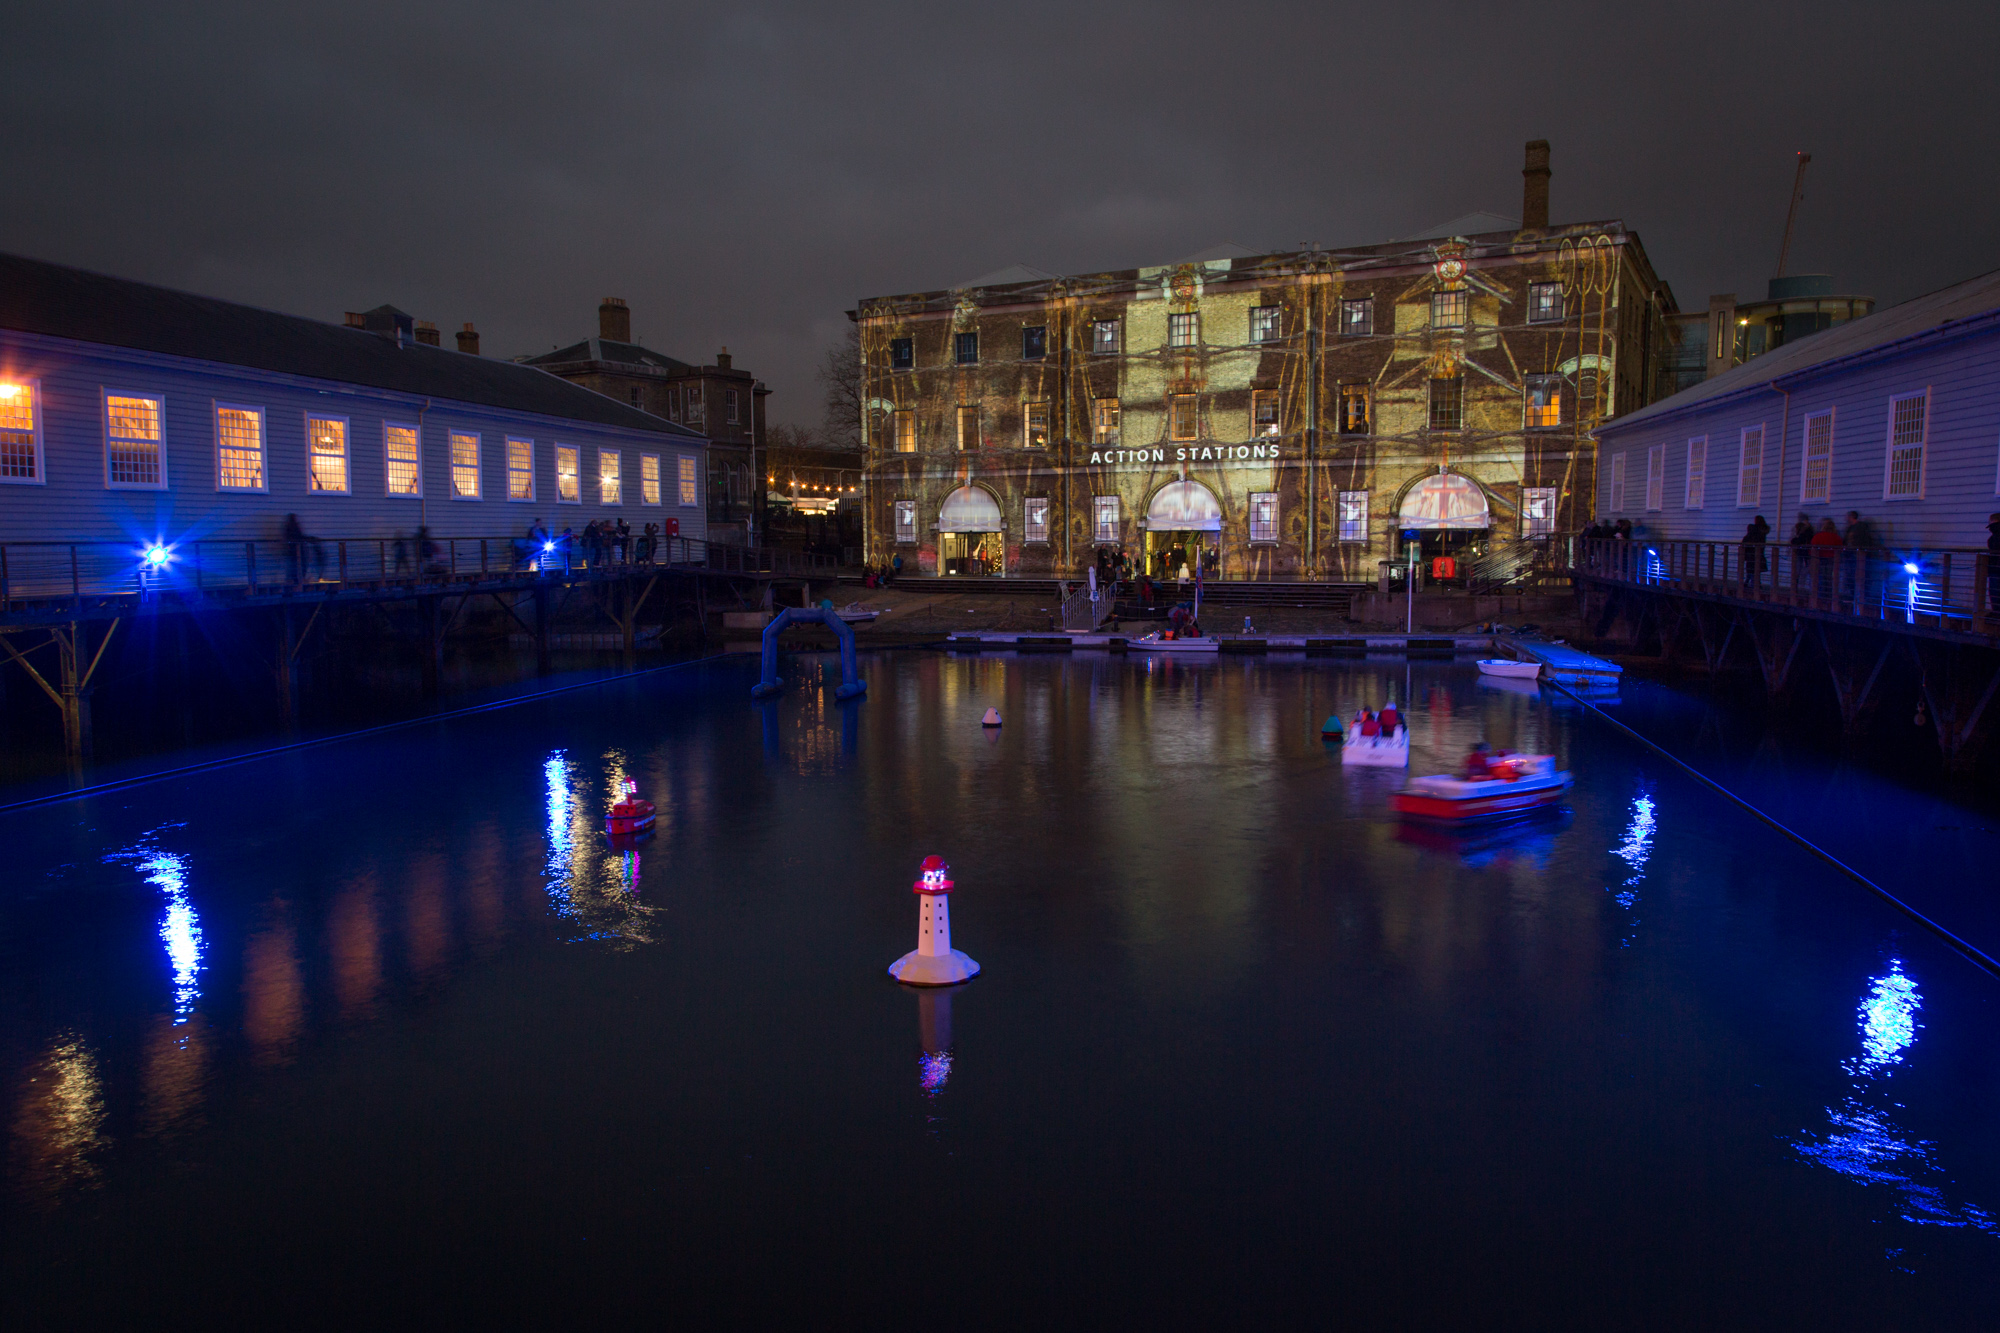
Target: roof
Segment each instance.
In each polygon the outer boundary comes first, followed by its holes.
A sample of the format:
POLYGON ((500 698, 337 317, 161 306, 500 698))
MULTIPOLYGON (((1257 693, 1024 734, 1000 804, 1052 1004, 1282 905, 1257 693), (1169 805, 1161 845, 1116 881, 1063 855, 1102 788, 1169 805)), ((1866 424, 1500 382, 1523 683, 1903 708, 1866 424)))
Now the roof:
POLYGON ((1848 321, 1778 347, 1724 373, 1599 427, 1602 435, 1698 409, 1741 394, 1765 390, 1775 381, 1811 375, 1836 363, 1873 354, 1887 353, 1893 346, 2000 313, 2000 269, 1857 319, 1848 321))
POLYGON ((969 280, 958 285, 957 289, 965 289, 998 286, 1021 283, 1055 280, 1059 275, 1047 272, 1022 264, 1016 264, 969 280))
POLYGON ((1216 260, 1251 259, 1260 257, 1264 252, 1254 250, 1233 242, 1225 241, 1184 257, 1176 262, 1180 264, 1198 264, 1216 260))
POLYGON ((591 338, 563 348, 520 359, 521 365, 544 366, 590 361, 658 369, 675 373, 690 372, 697 368, 690 364, 648 349, 641 345, 599 338, 591 338))
POLYGON ((653 433, 700 437, 680 427, 532 367, 253 307, 13 255, 0 255, 0 329, 136 350, 653 433))
POLYGON ((1467 236, 1499 232, 1520 231, 1522 222, 1518 219, 1488 212, 1475 211, 1438 224, 1424 231, 1400 239, 1410 241, 1445 239, 1454 236, 1467 236))

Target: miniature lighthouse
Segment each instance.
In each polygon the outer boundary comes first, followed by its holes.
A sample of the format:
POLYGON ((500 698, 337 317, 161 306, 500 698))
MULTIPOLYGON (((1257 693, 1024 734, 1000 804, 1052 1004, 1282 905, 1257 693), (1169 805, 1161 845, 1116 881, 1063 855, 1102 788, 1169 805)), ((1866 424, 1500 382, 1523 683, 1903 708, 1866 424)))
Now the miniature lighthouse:
POLYGON ((891 976, 906 984, 922 986, 947 986, 964 982, 979 972, 979 964, 950 946, 949 894, 954 884, 948 877, 948 867, 942 857, 934 855, 924 860, 919 880, 913 885, 920 907, 918 948, 897 960, 888 970, 891 976))

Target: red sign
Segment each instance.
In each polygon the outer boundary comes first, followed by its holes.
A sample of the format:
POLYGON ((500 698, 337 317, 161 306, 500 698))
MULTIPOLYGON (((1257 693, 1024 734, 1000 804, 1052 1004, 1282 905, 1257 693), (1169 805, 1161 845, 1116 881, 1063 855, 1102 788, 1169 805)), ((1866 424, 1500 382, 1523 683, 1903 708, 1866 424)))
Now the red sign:
POLYGON ((1456 569, 1456 559, 1447 555, 1433 558, 1432 565, 1432 579, 1437 580, 1447 580, 1455 577, 1456 569))

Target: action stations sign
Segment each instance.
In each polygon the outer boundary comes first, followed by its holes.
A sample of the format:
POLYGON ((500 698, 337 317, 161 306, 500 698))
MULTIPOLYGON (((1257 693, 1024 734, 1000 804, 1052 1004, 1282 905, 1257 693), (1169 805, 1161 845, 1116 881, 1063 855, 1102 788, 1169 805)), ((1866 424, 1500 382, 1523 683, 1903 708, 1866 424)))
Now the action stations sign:
POLYGON ((1138 465, 1209 462, 1224 463, 1278 462, 1283 456, 1281 445, 1273 444, 1202 446, 1176 446, 1145 448, 1092 450, 1088 461, 1089 465, 1138 465))

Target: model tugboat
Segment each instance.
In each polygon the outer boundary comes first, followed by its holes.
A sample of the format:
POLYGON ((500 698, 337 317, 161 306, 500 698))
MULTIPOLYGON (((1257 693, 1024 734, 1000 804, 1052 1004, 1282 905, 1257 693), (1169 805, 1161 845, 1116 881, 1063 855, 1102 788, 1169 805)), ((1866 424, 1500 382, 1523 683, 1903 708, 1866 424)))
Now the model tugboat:
POLYGON ((1574 783, 1570 772, 1556 770, 1554 756, 1490 752, 1484 742, 1475 746, 1460 773, 1419 776, 1390 797, 1396 813, 1407 817, 1453 824, 1482 819, 1499 819, 1521 815, 1559 802, 1574 783))
POLYGON ((606 821, 607 834, 614 840, 639 838, 653 831, 656 818, 656 809, 653 803, 638 797, 634 780, 624 779, 621 799, 611 808, 606 821))

